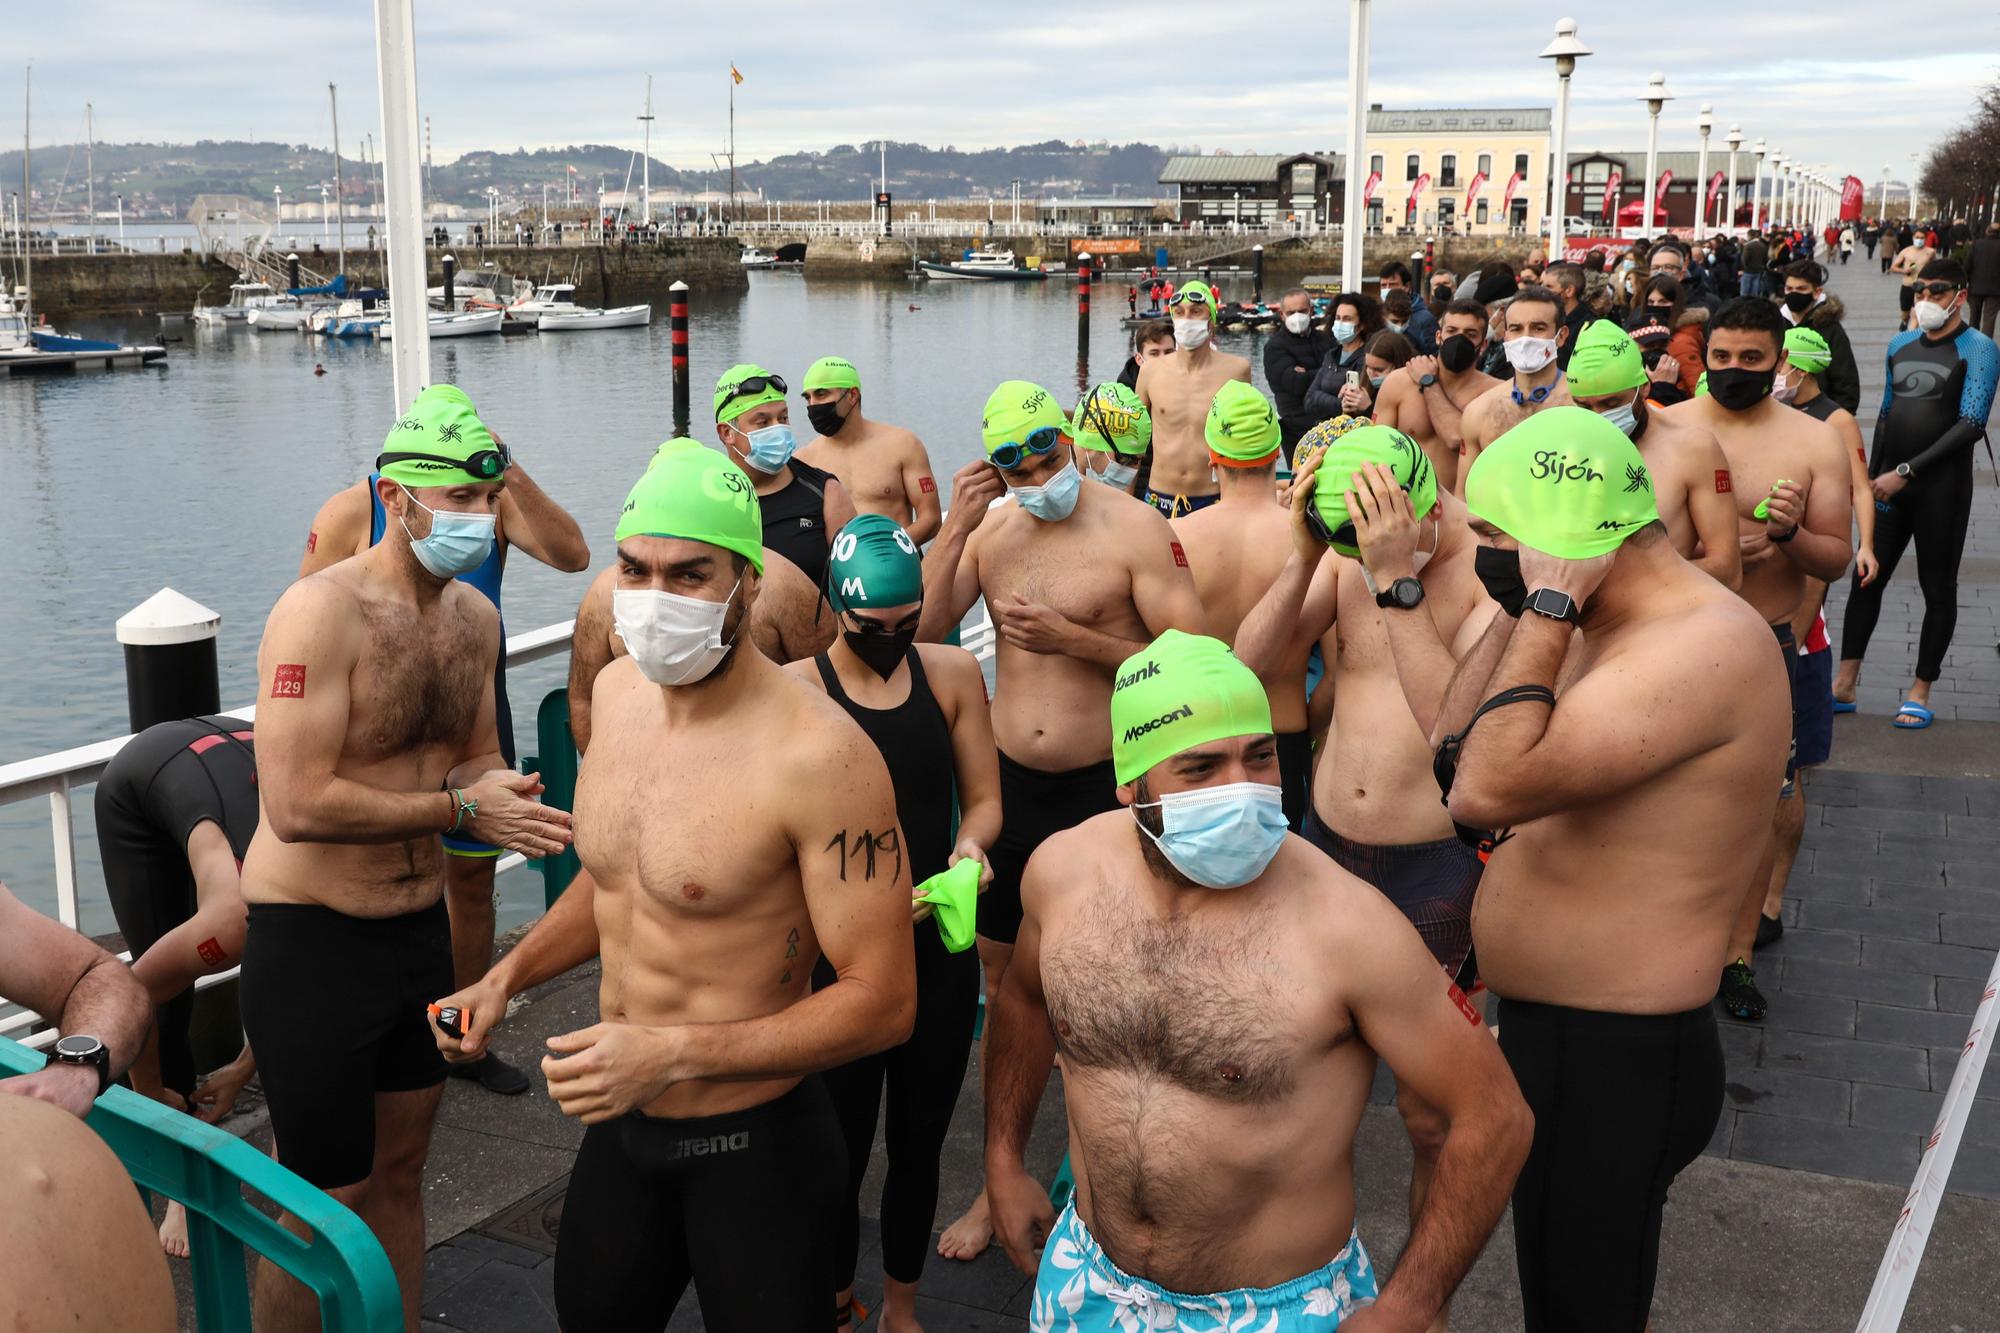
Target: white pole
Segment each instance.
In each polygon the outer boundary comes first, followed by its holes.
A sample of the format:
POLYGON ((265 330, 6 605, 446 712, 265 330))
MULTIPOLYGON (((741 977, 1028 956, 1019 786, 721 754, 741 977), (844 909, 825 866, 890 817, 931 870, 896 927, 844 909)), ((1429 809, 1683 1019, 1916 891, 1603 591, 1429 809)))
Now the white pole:
POLYGON ((1878 193, 1878 220, 1886 218, 1886 209, 1887 187, 1891 168, 1891 164, 1883 164, 1878 193))
POLYGON ((1655 236, 1656 196, 1657 133, 1658 109, 1649 112, 1649 129, 1646 176, 1644 199, 1644 235, 1650 240, 1655 236))
POLYGON ((94 206, 94 116, 92 104, 86 103, 86 155, 87 211, 89 215, 90 252, 95 253, 97 249, 97 219, 94 206))
POLYGON ((1726 200, 1721 225, 1725 232, 1733 233, 1736 209, 1737 167, 1737 153, 1742 141, 1740 126, 1732 124, 1728 137, 1729 149, 1726 200))
POLYGON ((1559 73, 1551 186, 1555 204, 1552 212, 1548 261, 1552 263, 1562 261, 1566 249, 1566 216, 1568 179, 1566 138, 1570 79, 1567 73, 1559 73))
POLYGON ((420 150, 412 0, 375 0, 377 56, 381 122, 384 132, 388 285, 397 328, 391 344, 394 375, 394 411, 399 415, 430 382, 429 342, 425 255, 421 232, 420 150))
POLYGON ((1349 81, 1347 155, 1342 236, 1342 290, 1358 292, 1362 289, 1363 253, 1366 228, 1362 198, 1368 160, 1366 154, 1367 85, 1369 56, 1369 0, 1351 0, 1348 60, 1349 81))
POLYGON ((125 243, 125 238, 122 203, 122 193, 116 194, 117 209, 118 243, 122 250, 125 243))
MULTIPOLYGON (((334 172, 334 212, 337 237, 338 272, 345 272, 344 215, 343 184, 338 131, 337 90, 335 84, 329 83, 329 91, 332 121, 334 172)), ((399 412, 405 404, 400 401, 395 409, 399 412)))
POLYGON ((642 225, 651 226, 650 197, 650 127, 654 118, 651 108, 651 91, 652 77, 649 73, 647 77, 645 111, 640 118, 644 123, 645 131, 645 160, 642 172, 642 225))
POLYGON ((1707 231, 1708 150, 1712 124, 1712 105, 1705 103, 1700 106, 1697 123, 1700 141, 1696 179, 1694 186, 1696 193, 1695 200, 1694 239, 1698 242, 1705 238, 1707 231))

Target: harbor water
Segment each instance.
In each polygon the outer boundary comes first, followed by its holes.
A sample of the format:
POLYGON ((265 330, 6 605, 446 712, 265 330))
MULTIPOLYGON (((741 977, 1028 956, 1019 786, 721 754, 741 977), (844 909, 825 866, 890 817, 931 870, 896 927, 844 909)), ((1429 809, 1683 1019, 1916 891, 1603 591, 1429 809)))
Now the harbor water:
MULTIPOLYGON (((98 375, 0 379, 0 764, 92 742, 127 731, 123 665, 114 620, 164 586, 220 612, 219 666, 224 710, 253 701, 257 644, 268 610, 296 574, 312 515, 330 494, 366 475, 395 414, 388 346, 177 323, 165 366, 98 375)), ((860 367, 866 413, 914 429, 926 443, 948 505, 951 472, 978 454, 980 406, 1000 379, 1032 378, 1073 403, 1080 385, 1075 282, 1016 283, 807 281, 796 273, 757 272, 746 291, 697 296, 691 314, 693 434, 712 443, 711 393, 719 373, 737 361, 759 361, 797 386, 813 358, 841 354, 860 367)), ((666 311, 648 329, 445 340, 432 344, 433 379, 462 386, 524 466, 583 526, 597 570, 610 558, 616 510, 657 444, 672 433, 672 379, 666 311)), ((53 911, 54 880, 47 804, 40 799, 0 808, 0 880, 37 909, 53 911)), ((561 575, 516 552, 509 560, 503 604, 511 634, 571 618, 591 575, 561 575)), ((1127 355, 1125 286, 1096 287, 1087 381, 1115 378, 1127 355)), ((110 931, 87 789, 77 803, 81 925, 88 932, 110 931)), ((533 753, 535 705, 565 679, 566 657, 515 670, 509 685, 522 753, 533 753)), ((501 878, 503 922, 524 920, 539 902, 539 878, 516 873, 501 878)), ((153 320, 70 324, 68 332, 139 342, 159 335, 153 320)), ((1219 334, 1221 349, 1248 356, 1261 389, 1261 333, 1219 334)), ((1221 280, 1225 299, 1250 299, 1248 278, 1221 280)), ((793 401, 794 428, 809 439, 802 403, 793 401)))

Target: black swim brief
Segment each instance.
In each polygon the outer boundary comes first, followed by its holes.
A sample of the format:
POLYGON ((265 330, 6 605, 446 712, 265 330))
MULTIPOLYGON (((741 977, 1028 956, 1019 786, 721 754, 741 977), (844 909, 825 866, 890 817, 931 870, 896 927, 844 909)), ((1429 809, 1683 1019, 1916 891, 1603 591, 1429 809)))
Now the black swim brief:
POLYGON ((1472 989, 1478 968, 1473 952, 1470 912, 1484 867, 1477 851, 1455 837, 1421 844, 1379 846, 1357 843, 1336 834, 1311 809, 1301 834, 1351 874, 1376 887, 1408 918, 1443 969, 1463 991, 1472 989))
POLYGON ((1288 825, 1295 831, 1303 830, 1303 821, 1309 809, 1309 793, 1313 754, 1311 731, 1286 732, 1275 735, 1283 798, 1283 809, 1288 825))
POLYGON ((1148 488, 1143 490, 1140 497, 1166 517, 1171 519, 1188 515, 1217 503, 1220 493, 1194 496, 1159 492, 1148 488))
POLYGON ((978 899, 977 932, 980 937, 1011 945, 1017 937, 1022 916, 1020 880, 1030 857, 1043 841, 1095 815, 1118 808, 1114 767, 1109 760, 1061 772, 1047 772, 1018 764, 1002 752, 999 757, 1003 828, 987 856, 994 875, 991 886, 978 899))
POLYGON ((419 1090, 442 1083, 447 1069, 428 1024, 426 1005, 453 991, 450 927, 443 899, 429 907, 387 918, 359 918, 316 904, 249 903, 241 981, 243 1023, 269 1107, 279 1162, 323 1190, 354 1184, 371 1175, 375 1149, 375 1093, 419 1090))

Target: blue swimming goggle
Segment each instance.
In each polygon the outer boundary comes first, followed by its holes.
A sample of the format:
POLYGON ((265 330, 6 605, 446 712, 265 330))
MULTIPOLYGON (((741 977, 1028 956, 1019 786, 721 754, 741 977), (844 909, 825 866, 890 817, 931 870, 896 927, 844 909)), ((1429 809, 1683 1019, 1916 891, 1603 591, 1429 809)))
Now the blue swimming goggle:
POLYGON ((1024 443, 1007 442, 995 447, 988 453, 988 460, 1000 470, 1013 470, 1030 456, 1043 456, 1052 451, 1061 438, 1062 430, 1052 425, 1039 428, 1029 433, 1024 443))
POLYGON ((1559 373, 1557 380, 1548 385, 1537 388, 1525 395, 1520 390, 1517 384, 1510 384, 1510 392, 1514 403, 1518 406, 1539 405, 1547 399, 1558 385, 1562 383, 1564 377, 1559 373))

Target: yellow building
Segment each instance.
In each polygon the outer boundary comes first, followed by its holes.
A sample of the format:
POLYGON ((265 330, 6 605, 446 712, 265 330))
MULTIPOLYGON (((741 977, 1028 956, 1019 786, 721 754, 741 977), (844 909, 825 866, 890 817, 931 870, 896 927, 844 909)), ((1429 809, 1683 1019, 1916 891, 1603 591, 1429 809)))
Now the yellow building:
POLYGON ((1535 234, 1543 224, 1549 185, 1551 111, 1547 108, 1385 109, 1377 103, 1368 111, 1363 180, 1372 171, 1381 177, 1369 205, 1369 228, 1417 233, 1446 231, 1472 235, 1535 234), (1414 211, 1409 206, 1413 188, 1428 175, 1426 186, 1417 193, 1414 211))

